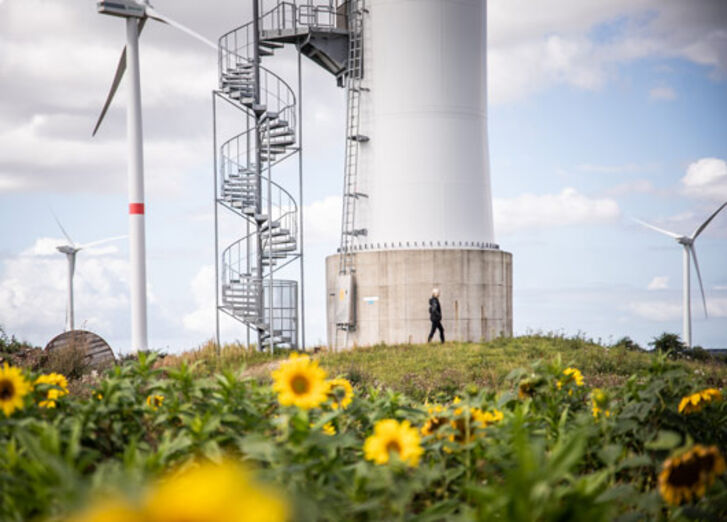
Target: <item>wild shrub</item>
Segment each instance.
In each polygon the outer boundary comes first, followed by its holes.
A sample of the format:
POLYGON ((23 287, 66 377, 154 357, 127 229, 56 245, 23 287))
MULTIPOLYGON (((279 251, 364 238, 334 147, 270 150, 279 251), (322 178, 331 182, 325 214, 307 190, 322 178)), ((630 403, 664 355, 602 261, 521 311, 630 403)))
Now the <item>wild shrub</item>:
POLYGON ((72 343, 67 346, 55 349, 47 352, 47 358, 44 366, 44 370, 49 373, 59 373, 73 380, 79 379, 90 369, 87 357, 87 349, 85 345, 72 343))
POLYGON ((0 324, 0 354, 4 353, 7 354, 15 354, 25 349, 32 348, 32 346, 26 342, 20 341, 13 335, 9 336, 3 327, 0 324))

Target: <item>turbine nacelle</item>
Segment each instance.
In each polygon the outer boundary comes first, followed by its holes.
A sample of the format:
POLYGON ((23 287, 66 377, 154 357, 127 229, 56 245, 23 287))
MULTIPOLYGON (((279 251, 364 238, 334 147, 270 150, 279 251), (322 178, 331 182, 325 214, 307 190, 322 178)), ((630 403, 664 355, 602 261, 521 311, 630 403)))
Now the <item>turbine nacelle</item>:
POLYGON ((139 3, 132 0, 114 0, 110 1, 100 0, 97 4, 97 11, 102 14, 106 14, 121 17, 128 18, 132 17, 139 18, 144 18, 146 15, 146 3, 139 3))
POLYGON ((81 247, 76 247, 68 245, 63 245, 65 246, 58 246, 57 249, 60 252, 67 255, 72 255, 76 253, 82 249, 81 247))

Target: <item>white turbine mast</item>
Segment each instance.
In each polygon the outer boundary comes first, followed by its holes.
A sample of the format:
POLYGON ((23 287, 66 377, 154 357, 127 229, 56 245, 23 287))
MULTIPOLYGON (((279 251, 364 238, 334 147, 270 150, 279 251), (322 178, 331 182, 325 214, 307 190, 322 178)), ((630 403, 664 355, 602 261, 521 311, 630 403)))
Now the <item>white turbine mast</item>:
POLYGON ((68 241, 68 244, 56 247, 58 251, 66 255, 68 263, 68 297, 66 313, 66 321, 65 330, 70 331, 74 330, 74 288, 73 283, 75 270, 76 254, 81 250, 92 246, 96 246, 128 237, 126 236, 117 236, 103 239, 83 244, 76 244, 72 239, 63 226, 57 216, 52 214, 61 231, 68 241))
POLYGON ((97 132, 112 101, 127 67, 129 71, 128 85, 127 122, 129 194, 129 243, 131 276, 130 280, 131 318, 131 350, 148 350, 147 321, 146 263, 145 248, 143 142, 138 37, 149 18, 165 23, 182 31, 216 50, 218 46, 209 40, 155 10, 147 1, 139 2, 132 0, 102 0, 97 3, 97 9, 99 13, 125 18, 127 43, 121 54, 113 81, 93 134, 97 132))
POLYGON ((681 235, 658 227, 649 223, 633 218, 634 221, 646 227, 675 239, 683 248, 683 341, 687 347, 692 347, 691 322, 691 302, 690 298, 691 294, 690 271, 690 256, 694 260, 694 264, 698 278, 703 303, 705 318, 708 318, 708 314, 705 294, 695 248, 694 243, 697 238, 717 215, 727 206, 727 202, 725 202, 705 221, 699 226, 695 230, 690 236, 681 235))

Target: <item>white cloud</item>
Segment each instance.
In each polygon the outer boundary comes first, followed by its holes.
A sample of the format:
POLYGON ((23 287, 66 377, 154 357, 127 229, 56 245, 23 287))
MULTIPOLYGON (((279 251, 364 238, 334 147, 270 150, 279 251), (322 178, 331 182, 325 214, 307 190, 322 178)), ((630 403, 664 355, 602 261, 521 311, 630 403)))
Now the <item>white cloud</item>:
MULTIPOLYGON (((670 300, 649 300, 633 302, 627 305, 627 309, 639 317, 650 321, 661 322, 674 321, 682 318, 683 312, 680 299, 676 298, 670 300)), ((707 299, 707 306, 710 318, 723 318, 727 317, 727 298, 715 298, 713 299, 707 299)), ((701 308, 701 303, 695 308, 696 299, 692 306, 692 319, 704 318, 701 308)))
POLYGON ((649 91, 649 97, 654 100, 665 101, 671 101, 676 99, 677 95, 674 89, 670 87, 655 87, 649 91))
POLYGON ((631 303, 627 307, 632 313, 641 318, 652 321, 659 322, 664 322, 676 320, 682 317, 682 308, 680 303, 676 299, 672 302, 664 301, 646 301, 631 303))
POLYGON ((727 9, 724 3, 704 1, 695 3, 657 0, 593 0, 586 2, 574 2, 570 0, 551 0, 538 2, 538 9, 532 9, 532 0, 490 0, 489 5, 489 55, 490 101, 496 103, 512 101, 555 85, 567 85, 586 90, 599 89, 618 74, 618 66, 648 57, 681 58, 709 67, 715 77, 722 76, 727 69, 727 33, 724 28, 727 9), (601 36, 598 30, 606 27, 608 37, 601 36))
POLYGON ((305 239, 306 245, 311 244, 317 244, 335 242, 338 238, 340 232, 342 207, 340 196, 330 196, 320 200, 316 201, 306 206, 304 210, 305 228, 305 239))
POLYGON ((525 194, 510 199, 494 198, 494 218, 496 229, 500 232, 509 232, 521 229, 551 227, 569 225, 606 223, 615 221, 620 216, 620 210, 617 202, 608 198, 592 198, 582 194, 573 188, 565 188, 558 194, 545 194, 541 195, 525 194))
POLYGON ((214 265, 204 265, 198 272, 192 280, 190 284, 190 288, 195 306, 195 310, 183 316, 182 321, 184 328, 191 332, 201 334, 212 337, 214 333, 215 315, 215 282, 214 265))
POLYGON ((522 98, 547 86, 557 84, 565 84, 588 90, 596 90, 604 84, 605 74, 591 58, 592 46, 586 39, 562 37, 556 34, 540 40, 518 42, 503 48, 495 46, 491 48, 488 55, 491 101, 495 103, 509 101, 522 98))
POLYGON ((649 290, 661 290, 669 288, 668 284, 669 280, 669 276, 655 276, 649 284, 647 288, 649 290))
MULTIPOLYGON (((5 259, 0 277, 0 324, 22 337, 42 345, 63 330, 66 313, 67 287, 67 263, 65 257, 56 251, 56 246, 64 244, 66 240, 54 238, 38 238, 33 245, 15 256, 5 259)), ((118 315, 128 316, 128 262, 120 258, 115 246, 84 250, 78 253, 74 283, 76 327, 92 329, 104 337, 119 335, 119 324, 117 320, 118 315)))
POLYGON ((636 180, 619 184, 605 191, 604 194, 611 196, 619 196, 638 193, 653 193, 656 189, 649 180, 643 179, 636 180))
POLYGON ((694 197, 718 201, 723 201, 727 199, 727 164, 723 159, 713 158, 703 158, 689 165, 686 175, 681 180, 684 190, 686 194, 694 197))

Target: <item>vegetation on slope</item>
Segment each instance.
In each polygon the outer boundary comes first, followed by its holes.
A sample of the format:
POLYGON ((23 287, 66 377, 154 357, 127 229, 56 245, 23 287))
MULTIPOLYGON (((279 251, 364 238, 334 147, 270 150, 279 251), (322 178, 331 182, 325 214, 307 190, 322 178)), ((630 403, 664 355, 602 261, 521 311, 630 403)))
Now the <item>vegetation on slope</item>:
MULTIPOLYGON (((332 374, 345 376, 353 382, 366 385, 381 386, 399 391, 421 400, 443 393, 450 395, 470 384, 501 391, 509 385, 506 378, 514 369, 528 366, 539 359, 548 362, 560 361, 567 366, 575 366, 588 376, 590 385, 597 387, 610 387, 622 384, 633 374, 643 371, 651 365, 656 353, 641 350, 624 340, 609 347, 578 337, 573 338, 551 335, 532 335, 514 338, 502 338, 486 343, 455 343, 419 345, 378 346, 334 354, 322 354, 320 364, 332 374)), ((678 362, 689 373, 697 375, 709 385, 724 386, 727 375, 727 366, 710 360, 694 361, 683 358, 678 362)))
POLYGON ((727 518, 727 401, 723 401, 726 367, 720 362, 686 360, 700 354, 682 350, 646 353, 626 341, 608 348, 580 338, 532 336, 475 344, 379 347, 282 360, 288 354, 255 354, 239 346, 227 346, 217 359, 213 345, 177 357, 143 352, 74 389, 62 375, 0 364, 0 520, 47 520, 153 522, 180 520, 258 521, 313 520, 418 520, 597 521, 626 520, 718 520, 727 518))

